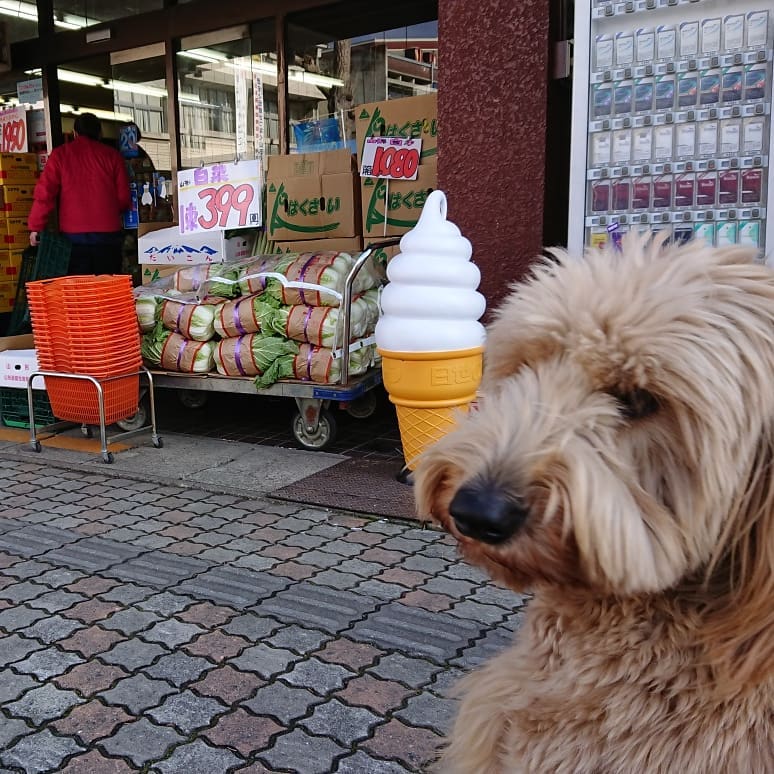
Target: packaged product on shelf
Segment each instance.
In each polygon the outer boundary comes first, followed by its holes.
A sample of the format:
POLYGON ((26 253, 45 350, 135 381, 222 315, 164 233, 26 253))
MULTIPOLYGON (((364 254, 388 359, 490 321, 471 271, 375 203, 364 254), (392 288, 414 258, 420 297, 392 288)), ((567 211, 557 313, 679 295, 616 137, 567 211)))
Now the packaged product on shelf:
POLYGON ((236 337, 247 334, 258 332, 266 328, 264 321, 267 314, 274 311, 278 305, 276 301, 263 293, 242 296, 234 300, 221 303, 216 307, 213 324, 215 333, 222 338, 236 337))

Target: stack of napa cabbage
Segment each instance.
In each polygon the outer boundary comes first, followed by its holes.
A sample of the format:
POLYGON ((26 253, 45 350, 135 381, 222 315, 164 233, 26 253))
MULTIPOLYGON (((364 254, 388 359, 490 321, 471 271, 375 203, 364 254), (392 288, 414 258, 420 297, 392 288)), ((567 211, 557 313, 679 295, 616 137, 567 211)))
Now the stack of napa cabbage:
MULTIPOLYGON (((151 366, 191 373, 205 373, 214 369, 226 376, 255 377, 257 387, 266 387, 279 379, 288 378, 325 383, 340 382, 341 354, 345 336, 342 309, 345 280, 355 261, 348 253, 324 252, 316 253, 257 256, 241 262, 189 267, 135 290, 135 304, 142 337, 142 355, 151 366)), ((362 373, 377 361, 372 336, 378 316, 378 272, 364 266, 354 281, 350 311, 350 376, 362 373)))

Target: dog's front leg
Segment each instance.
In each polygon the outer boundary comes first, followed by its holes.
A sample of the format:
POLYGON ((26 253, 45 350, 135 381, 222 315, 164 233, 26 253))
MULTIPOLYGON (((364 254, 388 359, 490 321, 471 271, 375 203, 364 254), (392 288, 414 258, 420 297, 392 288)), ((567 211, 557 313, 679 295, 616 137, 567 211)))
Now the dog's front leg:
POLYGON ((519 692, 519 682, 513 670, 515 648, 511 647, 481 668, 462 679, 455 689, 455 694, 461 696, 460 707, 452 730, 434 770, 438 774, 520 774, 523 770, 516 761, 508 759, 507 771, 504 765, 504 746, 510 721, 509 716, 519 692))

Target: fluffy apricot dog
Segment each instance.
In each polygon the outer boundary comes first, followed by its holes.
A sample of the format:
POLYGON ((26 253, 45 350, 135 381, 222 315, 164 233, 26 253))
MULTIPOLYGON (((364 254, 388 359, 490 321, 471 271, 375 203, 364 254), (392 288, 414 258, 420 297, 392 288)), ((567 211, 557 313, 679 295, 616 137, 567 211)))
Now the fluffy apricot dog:
POLYGON ((537 267, 529 281, 516 287, 489 328, 480 408, 425 453, 415 474, 418 511, 435 519, 457 539, 462 555, 510 588, 534 592, 516 644, 462 680, 460 711, 437 770, 446 774, 755 774, 774 771, 774 275, 745 248, 713 249, 700 242, 679 247, 633 237, 620 252, 590 252, 581 259, 560 253, 537 267))

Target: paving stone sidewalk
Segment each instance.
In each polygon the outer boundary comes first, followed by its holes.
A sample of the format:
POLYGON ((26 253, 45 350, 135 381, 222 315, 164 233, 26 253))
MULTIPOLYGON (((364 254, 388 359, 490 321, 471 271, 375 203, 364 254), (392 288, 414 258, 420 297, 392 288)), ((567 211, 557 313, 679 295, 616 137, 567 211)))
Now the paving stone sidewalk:
POLYGON ((412 524, 369 519, 265 499, 246 498, 0 458, 0 771, 74 774, 268 772, 387 774, 423 771, 432 758, 456 707, 448 689, 462 674, 506 646, 519 626, 521 598, 488 582, 482 574, 458 560, 448 536, 412 524))

